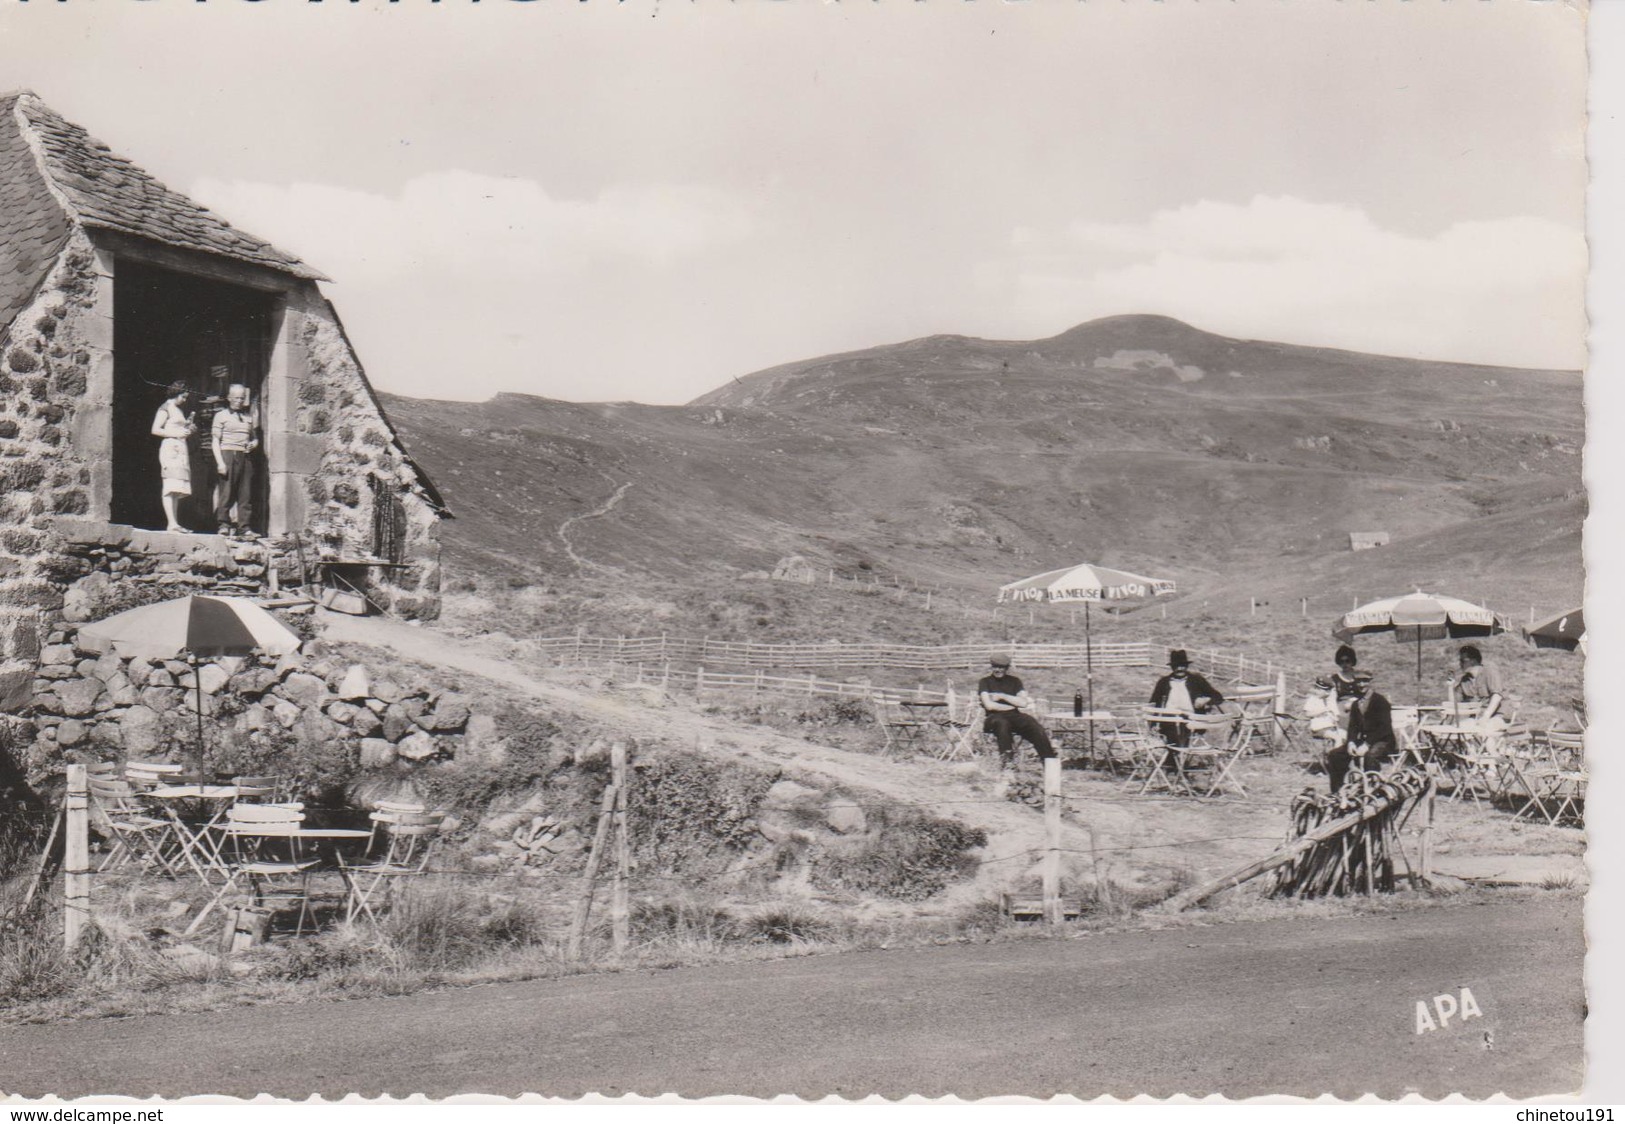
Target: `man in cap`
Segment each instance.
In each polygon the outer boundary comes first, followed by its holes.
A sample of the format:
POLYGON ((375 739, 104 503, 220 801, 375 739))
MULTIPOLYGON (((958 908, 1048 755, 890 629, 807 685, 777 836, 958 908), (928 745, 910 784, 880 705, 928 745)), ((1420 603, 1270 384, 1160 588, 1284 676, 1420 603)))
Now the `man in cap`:
POLYGON ((227 407, 215 414, 211 429, 213 454, 221 481, 215 515, 220 534, 256 537, 252 531, 253 515, 254 473, 252 455, 258 447, 257 421, 250 406, 250 391, 244 384, 233 384, 228 388, 227 407))
POLYGON ((1374 674, 1366 670, 1355 671, 1354 680, 1360 692, 1351 705, 1347 722, 1345 744, 1330 751, 1327 756, 1327 769, 1331 790, 1334 794, 1340 789, 1349 769, 1356 766, 1368 772, 1379 772, 1382 764, 1397 753, 1397 741, 1392 724, 1390 701, 1373 687, 1374 674))
MULTIPOLYGON (((1185 650, 1175 649, 1169 652, 1169 673, 1159 678, 1154 687, 1150 700, 1151 706, 1179 712, 1186 716, 1209 713, 1219 709, 1225 701, 1222 693, 1200 674, 1190 671, 1190 661, 1185 650)), ((1164 739, 1170 746, 1184 747, 1189 745, 1191 733, 1189 725, 1184 723, 1162 723, 1159 729, 1164 739)))
POLYGON ((1023 682, 1009 671, 1011 660, 1008 655, 997 653, 990 656, 990 673, 978 682, 979 700, 986 714, 983 729, 995 735, 1002 766, 1013 767, 1015 760, 1014 736, 1019 735, 1033 746, 1041 760, 1056 756, 1056 752, 1043 726, 1027 712, 1035 703, 1025 690, 1023 682))

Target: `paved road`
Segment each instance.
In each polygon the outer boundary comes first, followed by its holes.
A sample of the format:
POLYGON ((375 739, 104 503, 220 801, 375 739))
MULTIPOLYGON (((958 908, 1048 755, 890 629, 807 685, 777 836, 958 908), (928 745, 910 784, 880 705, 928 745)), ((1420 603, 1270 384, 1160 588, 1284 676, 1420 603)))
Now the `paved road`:
POLYGON ((0 1029, 0 1091, 13 1094, 239 1095, 524 1093, 889 1095, 1224 1094, 1235 1097, 1270 1093, 1532 1095, 1576 1091, 1582 1082, 1581 902, 1541 899, 1332 920, 1271 922, 1093 937, 846 954, 769 962, 526 982, 414 997, 0 1029), (1484 1015, 1418 1036, 1415 1003, 1468 987, 1484 1015))

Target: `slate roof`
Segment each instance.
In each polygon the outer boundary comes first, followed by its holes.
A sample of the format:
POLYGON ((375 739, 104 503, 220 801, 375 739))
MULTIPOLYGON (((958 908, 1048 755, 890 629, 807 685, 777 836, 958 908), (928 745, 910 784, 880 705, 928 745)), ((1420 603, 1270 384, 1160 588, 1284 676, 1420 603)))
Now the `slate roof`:
POLYGON ((0 332, 9 326, 18 313, 33 299, 71 231, 68 219, 49 191, 43 175, 31 151, 18 108, 20 95, 0 95, 0 332))
POLYGON ((0 98, 0 108, 16 118, 37 149, 39 160, 30 160, 50 181, 68 207, 72 219, 88 227, 114 230, 185 250, 223 256, 308 279, 327 281, 326 277, 296 257, 251 234, 238 230, 210 211, 169 188, 49 108, 38 96, 25 91, 0 98))

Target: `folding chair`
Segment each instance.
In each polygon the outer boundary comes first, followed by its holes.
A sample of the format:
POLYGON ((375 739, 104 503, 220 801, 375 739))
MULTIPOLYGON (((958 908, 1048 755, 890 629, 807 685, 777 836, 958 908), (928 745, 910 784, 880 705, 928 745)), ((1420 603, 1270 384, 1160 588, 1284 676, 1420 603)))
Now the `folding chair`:
MULTIPOLYGON (((1121 719, 1113 718, 1109 729, 1097 732, 1095 762, 1110 771, 1114 778, 1126 771, 1132 776, 1137 764, 1144 756, 1150 736, 1131 722, 1126 723, 1121 719)), ((1112 708, 1111 713, 1118 714, 1125 712, 1123 708, 1112 708)))
POLYGON ((304 817, 301 805, 236 803, 228 809, 223 825, 228 874, 226 883, 188 926, 185 932, 191 934, 215 906, 235 890, 241 892, 241 882, 246 879, 254 905, 284 911, 298 905, 295 934, 300 936, 309 913, 309 873, 319 860, 305 857, 299 836, 304 817))
POLYGON ((937 755, 940 761, 956 760, 962 757, 974 760, 978 755, 978 736, 982 731, 985 714, 978 699, 974 696, 961 701, 956 709, 949 709, 942 721, 942 748, 937 755))
MULTIPOLYGON (((416 811, 379 810, 370 814, 375 841, 381 831, 385 843, 383 854, 373 861, 354 865, 348 864, 340 856, 340 871, 347 887, 346 920, 351 921, 363 913, 376 925, 379 921, 373 905, 390 906, 396 886, 401 880, 425 873, 439 842, 444 812, 424 812, 419 805, 416 811)), ((368 852, 372 851, 373 841, 369 841, 368 852)))
POLYGON ((1183 747, 1171 745, 1167 740, 1164 730, 1165 726, 1188 726, 1190 720, 1183 712, 1144 705, 1140 712, 1146 738, 1141 757, 1129 779, 1128 786, 1141 782, 1137 793, 1143 795, 1153 791, 1154 787, 1176 795, 1190 795, 1194 792, 1183 770, 1179 754, 1183 747))
POLYGON ((88 781, 93 823, 112 844, 97 868, 98 873, 138 861, 144 872, 156 867, 173 876, 176 872, 174 861, 177 845, 170 821, 152 815, 140 804, 135 791, 128 781, 111 776, 105 770, 89 774, 88 781))
POLYGON ((1278 727, 1275 705, 1275 688, 1266 686, 1239 687, 1228 696, 1228 701, 1237 705, 1240 729, 1244 737, 1243 748, 1249 752, 1269 752, 1271 739, 1278 727), (1259 748, 1253 747, 1256 739, 1259 748))
POLYGON ((279 776, 255 776, 241 775, 230 778, 230 784, 237 788, 237 801, 248 803, 282 803, 287 795, 287 779, 279 776))
POLYGON ((185 765, 164 762, 127 761, 124 767, 124 778, 136 791, 148 791, 154 788, 179 783, 185 770, 185 765))
POLYGON ((1195 715, 1191 720, 1192 744, 1179 752, 1178 767, 1192 794, 1208 797, 1216 795, 1221 789, 1233 786, 1243 798, 1247 795, 1245 787, 1240 780, 1231 775, 1236 762, 1248 751, 1251 733, 1244 719, 1237 714, 1207 720, 1195 715), (1200 783, 1205 777, 1206 787, 1201 789, 1200 783))
POLYGON ((882 731, 884 739, 884 751, 888 753, 899 746, 913 751, 927 727, 927 723, 904 710, 896 697, 878 694, 873 697, 873 708, 876 720, 882 731))

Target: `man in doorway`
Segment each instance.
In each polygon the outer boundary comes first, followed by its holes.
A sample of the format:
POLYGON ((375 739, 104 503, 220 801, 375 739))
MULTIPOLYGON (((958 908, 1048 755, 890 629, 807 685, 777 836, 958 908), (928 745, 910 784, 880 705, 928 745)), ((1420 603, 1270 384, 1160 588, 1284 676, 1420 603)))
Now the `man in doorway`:
POLYGON ((1056 757, 1056 752, 1043 726, 1026 711, 1035 705, 1020 679, 1010 673, 1011 658, 1003 653, 990 656, 990 673, 978 682, 979 700, 986 714, 983 730, 995 734, 1002 767, 1010 768, 1015 764, 1014 736, 1018 735, 1031 744, 1041 760, 1056 757))
POLYGON ((228 391, 226 408, 215 413, 212 428, 213 455, 222 483, 214 517, 220 534, 253 537, 253 479, 252 454, 258 448, 257 425, 251 408, 248 388, 241 384, 232 384, 228 391))

